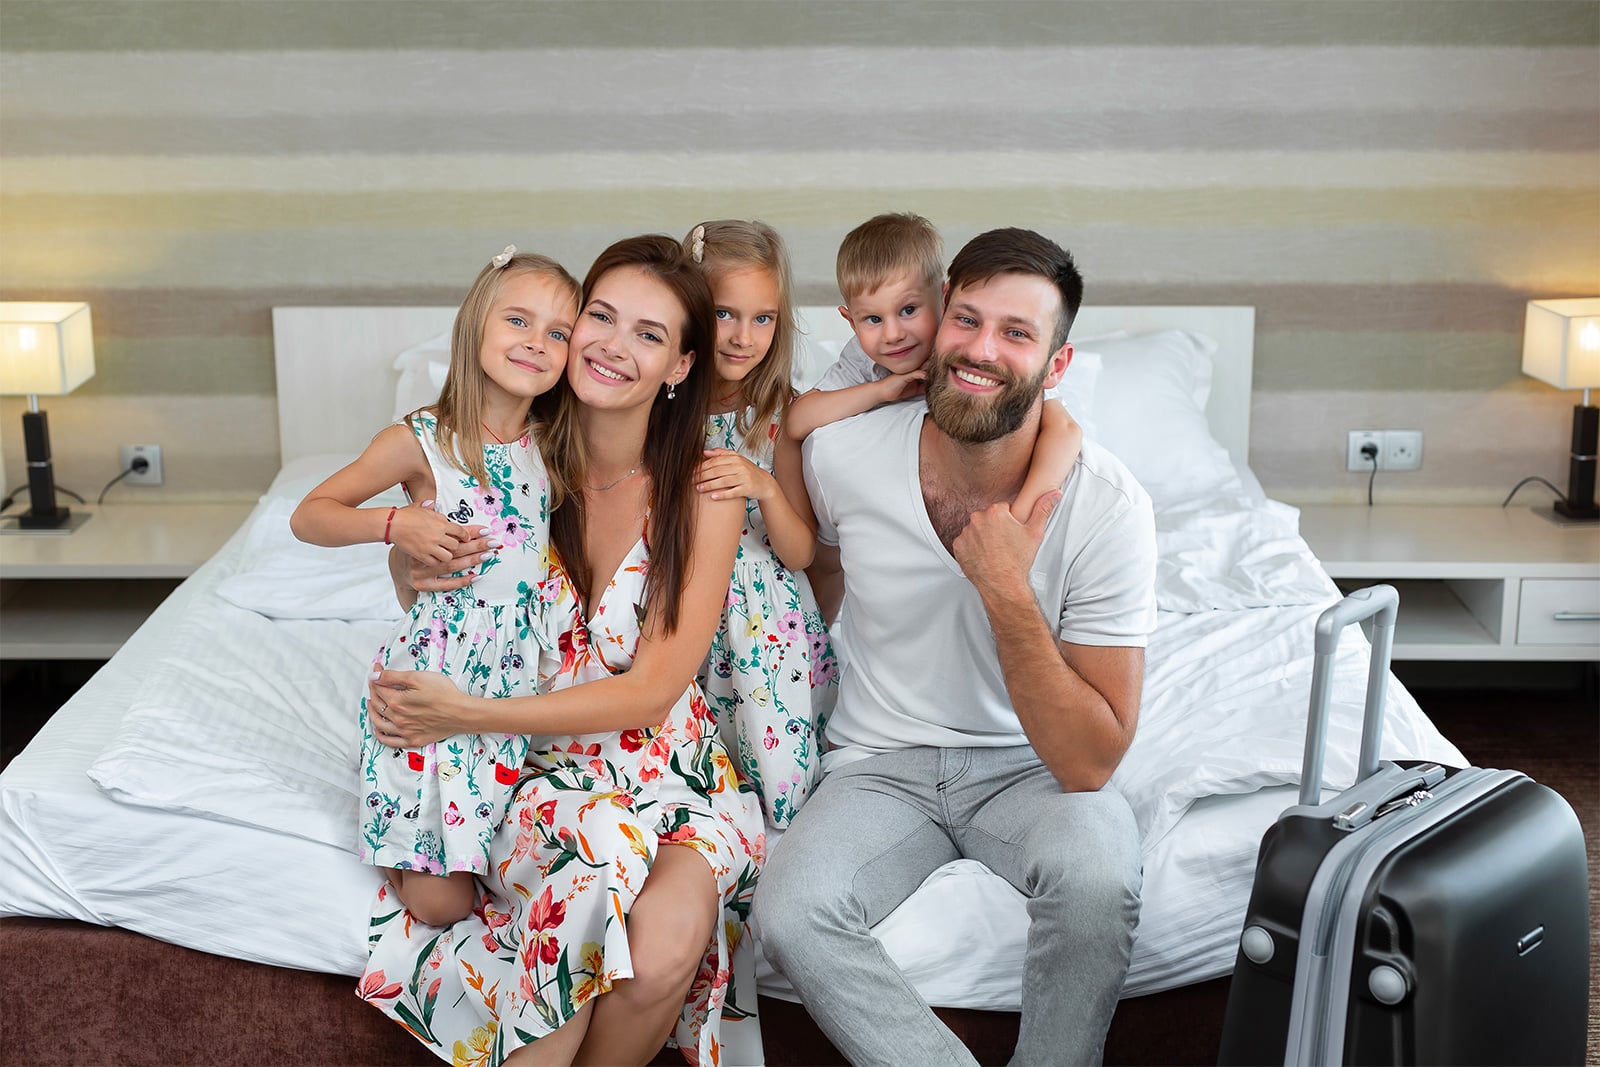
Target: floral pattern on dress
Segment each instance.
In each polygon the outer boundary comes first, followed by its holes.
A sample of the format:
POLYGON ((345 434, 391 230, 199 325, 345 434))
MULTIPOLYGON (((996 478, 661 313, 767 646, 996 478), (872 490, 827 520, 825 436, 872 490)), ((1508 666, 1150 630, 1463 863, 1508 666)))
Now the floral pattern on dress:
MULTIPOLYGON (((484 445, 487 486, 443 458, 437 436, 437 418, 423 411, 409 420, 436 480, 435 510, 459 524, 488 525, 502 538, 502 547, 480 566, 480 576, 470 588, 446 593, 423 593, 374 661, 377 669, 428 670, 448 675, 462 691, 476 696, 507 697, 531 692, 557 669, 561 615, 549 606, 554 598, 549 543, 549 480, 532 437, 484 445)), ((418 749, 394 749, 379 743, 371 731, 364 696, 360 703, 362 796, 356 849, 363 861, 377 866, 442 874, 458 871, 486 872, 489 845, 510 801, 528 745, 527 737, 509 734, 455 736, 418 749)))
MULTIPOLYGON (((412 918, 387 886, 380 889, 371 923, 369 964, 357 992, 416 1035, 443 1059, 464 1064, 497 1064, 512 1051, 557 1029, 587 1003, 633 973, 626 922, 661 844, 685 844, 706 859, 721 894, 723 910, 688 994, 672 1038, 691 1064, 762 1062, 754 976, 754 946, 747 922, 766 843, 759 806, 750 785, 740 778, 698 688, 691 684, 657 728, 533 740, 508 813, 489 848, 493 859, 480 881, 472 915, 446 929, 426 927, 412 918)), ((557 641, 560 657, 552 691, 627 671, 638 644, 648 560, 642 538, 602 592, 591 620, 585 624, 567 585, 558 598, 570 625, 557 641)))
MULTIPOLYGON (((757 500, 747 500, 745 521, 723 615, 698 681, 719 722, 725 744, 739 758, 741 771, 760 793, 767 819, 776 827, 786 826, 819 780, 823 731, 836 699, 839 670, 823 619, 805 575, 788 570, 773 550, 757 500)), ((773 445, 780 426, 774 416, 763 449, 750 449, 738 428, 736 413, 712 414, 707 421, 706 448, 732 449, 770 473, 773 467, 773 445)))

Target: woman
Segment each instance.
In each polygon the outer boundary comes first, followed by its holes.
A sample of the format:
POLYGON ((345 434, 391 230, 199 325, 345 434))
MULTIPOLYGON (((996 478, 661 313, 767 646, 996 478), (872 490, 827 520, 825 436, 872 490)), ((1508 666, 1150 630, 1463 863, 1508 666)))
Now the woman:
POLYGON ((692 490, 707 404, 709 358, 716 334, 710 291, 702 275, 669 237, 641 237, 618 242, 598 258, 584 283, 584 305, 570 340, 566 391, 547 445, 547 463, 582 494, 552 515, 552 535, 565 576, 530 595, 570 599, 573 625, 561 641, 564 664, 549 694, 496 700, 464 696, 448 679, 427 673, 383 672, 372 685, 375 730, 384 743, 409 749, 460 732, 537 734, 508 814, 491 847, 491 866, 473 915, 442 931, 415 923, 385 890, 374 913, 371 954, 360 992, 444 1057, 472 1063, 646 1063, 671 1033, 691 1063, 758 1062, 761 1056, 746 916, 765 842, 755 795, 738 779, 693 679, 718 623, 742 523, 742 500, 714 501, 692 490))

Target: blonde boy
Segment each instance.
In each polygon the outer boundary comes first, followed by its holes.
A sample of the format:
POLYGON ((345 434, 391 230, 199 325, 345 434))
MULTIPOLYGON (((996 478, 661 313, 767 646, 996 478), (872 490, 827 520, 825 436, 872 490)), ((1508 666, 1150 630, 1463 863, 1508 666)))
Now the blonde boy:
MULTIPOLYGON (((944 309, 945 288, 942 238, 929 220, 912 212, 877 215, 846 234, 836 258, 836 277, 844 302, 838 309, 856 334, 814 389, 790 403, 784 428, 792 439, 804 441, 816 428, 866 412, 880 405, 920 396, 944 309)), ((1026 521, 1040 497, 1062 485, 1077 459, 1082 440, 1081 428, 1059 403, 1046 403, 1030 470, 1010 509, 1019 521, 1026 521)), ((1053 389, 1044 394, 1053 400, 1053 389)))

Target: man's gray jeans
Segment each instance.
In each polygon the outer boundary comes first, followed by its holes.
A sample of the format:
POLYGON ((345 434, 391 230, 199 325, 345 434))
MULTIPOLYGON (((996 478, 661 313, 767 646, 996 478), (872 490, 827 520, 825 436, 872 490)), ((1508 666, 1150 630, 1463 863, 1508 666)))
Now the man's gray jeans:
POLYGON ((1064 793, 1030 746, 1008 748, 906 749, 860 760, 830 773, 797 815, 759 879, 753 917, 766 958, 787 976, 822 1029, 853 1064, 974 1064, 972 1055, 925 1003, 869 931, 942 864, 963 857, 980 861, 1027 896, 1030 924, 1023 978, 1021 1030, 1013 1064, 1097 1064, 1130 958, 1143 876, 1135 820, 1125 799, 1109 787, 1094 793, 1064 793))

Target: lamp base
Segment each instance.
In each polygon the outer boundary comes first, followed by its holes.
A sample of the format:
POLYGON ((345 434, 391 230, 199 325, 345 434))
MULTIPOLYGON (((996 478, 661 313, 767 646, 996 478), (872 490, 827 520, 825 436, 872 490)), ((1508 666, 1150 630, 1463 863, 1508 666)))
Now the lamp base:
POLYGON ((57 506, 52 512, 40 513, 30 510, 23 513, 17 517, 19 527, 26 529, 52 529, 63 526, 68 525, 71 517, 71 509, 57 506))
POLYGON ((1555 501, 1551 509, 1566 521, 1575 522, 1600 522, 1600 506, 1591 506, 1586 508, 1573 506, 1567 501, 1555 501))
POLYGON ((56 526, 25 526, 21 524, 26 515, 12 515, 0 516, 0 535, 69 535, 81 527, 92 518, 93 513, 88 511, 72 511, 62 507, 61 512, 69 514, 64 524, 56 526))

